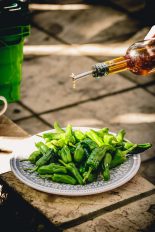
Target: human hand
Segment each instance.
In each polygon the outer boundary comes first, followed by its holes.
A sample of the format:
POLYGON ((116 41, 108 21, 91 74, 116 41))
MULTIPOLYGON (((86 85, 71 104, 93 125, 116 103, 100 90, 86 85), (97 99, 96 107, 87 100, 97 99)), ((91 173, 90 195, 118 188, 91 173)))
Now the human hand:
POLYGON ((146 36, 145 36, 144 40, 150 39, 154 37, 155 37, 155 24, 150 30, 146 36))

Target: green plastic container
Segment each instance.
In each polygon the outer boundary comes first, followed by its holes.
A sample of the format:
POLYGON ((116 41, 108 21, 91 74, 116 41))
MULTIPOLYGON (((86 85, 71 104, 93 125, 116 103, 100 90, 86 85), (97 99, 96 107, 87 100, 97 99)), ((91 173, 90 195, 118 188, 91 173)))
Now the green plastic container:
POLYGON ((30 34, 30 27, 31 26, 28 25, 24 26, 20 26, 2 29, 0 31, 0 95, 5 97, 9 103, 14 102, 20 99, 20 86, 22 75, 23 52, 23 48, 24 38, 30 34))

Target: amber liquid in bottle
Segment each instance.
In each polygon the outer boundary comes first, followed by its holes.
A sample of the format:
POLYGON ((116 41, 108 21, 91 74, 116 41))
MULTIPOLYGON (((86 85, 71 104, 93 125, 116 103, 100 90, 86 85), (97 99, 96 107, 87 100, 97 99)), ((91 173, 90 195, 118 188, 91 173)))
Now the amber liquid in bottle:
POLYGON ((125 56, 120 57, 94 65, 93 70, 76 75, 72 74, 72 78, 74 87, 75 89, 75 83, 76 81, 91 75, 95 78, 98 79, 103 76, 106 76, 110 74, 121 72, 127 70, 128 70, 135 74, 140 75, 147 75, 151 73, 155 73, 155 38, 151 38, 153 39, 137 42, 135 43, 129 47, 125 55, 125 56))
POLYGON ((138 42, 129 47, 129 48, 126 53, 126 55, 109 61, 104 62, 107 66, 108 67, 106 75, 114 73, 121 72, 127 70, 129 70, 134 73, 138 75, 146 75, 155 72, 155 39, 150 39, 152 40, 141 41, 143 42, 138 42))

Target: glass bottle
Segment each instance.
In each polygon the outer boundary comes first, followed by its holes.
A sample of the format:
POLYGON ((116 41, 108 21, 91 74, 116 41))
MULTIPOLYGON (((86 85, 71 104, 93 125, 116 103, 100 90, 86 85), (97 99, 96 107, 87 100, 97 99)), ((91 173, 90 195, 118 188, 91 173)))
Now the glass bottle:
POLYGON ((147 75, 151 73, 155 72, 155 38, 153 38, 149 40, 140 41, 135 43, 128 48, 126 53, 125 56, 120 57, 100 63, 94 65, 91 71, 86 72, 76 75, 72 74, 72 77, 75 85, 75 81, 88 76, 91 75, 95 78, 98 79, 101 77, 106 76, 110 74, 121 72, 126 70, 130 70, 133 73, 139 75, 147 75))

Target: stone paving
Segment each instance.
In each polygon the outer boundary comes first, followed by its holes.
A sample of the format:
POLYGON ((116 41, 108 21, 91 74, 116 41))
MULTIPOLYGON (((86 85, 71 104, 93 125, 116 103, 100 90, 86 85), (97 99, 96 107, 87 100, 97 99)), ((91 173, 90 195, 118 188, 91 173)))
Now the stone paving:
MULTIPOLYGON (((154 75, 146 77, 137 76, 127 71, 120 74, 115 74, 103 79, 97 81, 92 79, 83 80, 77 84, 77 88, 74 90, 69 76, 72 72, 76 73, 90 69, 93 64, 100 61, 121 55, 123 55, 123 51, 134 42, 138 40, 142 40, 150 27, 143 24, 135 18, 131 18, 126 12, 118 9, 107 4, 102 6, 96 5, 84 10, 75 10, 61 11, 57 10, 47 11, 31 11, 31 17, 32 31, 30 36, 25 43, 26 46, 40 45, 49 46, 50 54, 39 54, 36 46, 36 52, 28 55, 25 50, 25 59, 23 65, 23 76, 21 90, 21 101, 9 105, 6 115, 31 134, 50 129, 56 119, 64 126, 69 122, 76 126, 102 127, 107 126, 114 132, 124 127, 127 132, 127 138, 139 143, 150 142, 154 144, 155 132, 155 80, 154 75), (84 51, 82 46, 91 44, 95 50, 84 51), (105 52, 104 54, 100 53, 97 47, 105 52), (59 52, 55 52, 54 48, 59 48, 59 52)), ((155 145, 153 148, 142 156, 143 161, 155 157, 155 145)), ((147 177, 151 175, 151 181, 154 182, 153 174, 148 174, 146 169, 149 169, 149 163, 141 168, 142 174, 147 177)), ((151 166, 153 161, 150 161, 151 166)))
POLYGON ((79 232, 83 231, 87 232, 91 231, 104 232, 102 231, 109 232, 113 232, 117 231, 121 232, 128 231, 150 231, 152 230, 148 228, 146 229, 147 222, 152 223, 154 222, 154 218, 153 213, 151 216, 150 213, 147 209, 150 201, 152 202, 155 200, 154 196, 150 198, 152 199, 147 198, 137 201, 136 204, 131 203, 124 207, 116 210, 111 213, 108 213, 103 215, 99 217, 98 216, 96 220, 91 220, 80 225, 74 227, 70 229, 65 230, 65 232, 79 232), (141 226, 141 222, 143 222, 143 229, 141 226), (135 206, 136 208, 136 213, 134 210, 135 206), (137 222, 136 218, 140 219, 137 222), (144 218, 141 217, 143 216, 144 218))

